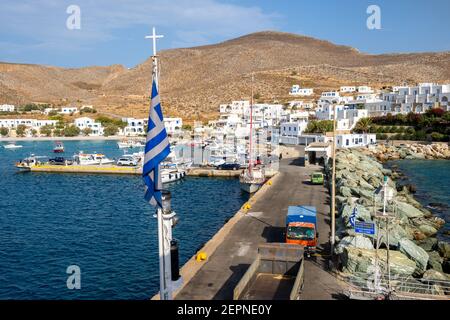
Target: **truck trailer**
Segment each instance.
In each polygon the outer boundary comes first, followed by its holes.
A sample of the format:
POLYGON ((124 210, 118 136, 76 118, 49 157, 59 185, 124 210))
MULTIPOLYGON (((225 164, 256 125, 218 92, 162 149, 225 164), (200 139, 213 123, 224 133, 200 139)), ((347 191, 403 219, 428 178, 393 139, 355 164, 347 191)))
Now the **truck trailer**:
POLYGON ((304 251, 302 247, 297 245, 282 243, 269 243, 258 246, 258 253, 256 258, 234 289, 233 300, 298 300, 304 283, 304 251))

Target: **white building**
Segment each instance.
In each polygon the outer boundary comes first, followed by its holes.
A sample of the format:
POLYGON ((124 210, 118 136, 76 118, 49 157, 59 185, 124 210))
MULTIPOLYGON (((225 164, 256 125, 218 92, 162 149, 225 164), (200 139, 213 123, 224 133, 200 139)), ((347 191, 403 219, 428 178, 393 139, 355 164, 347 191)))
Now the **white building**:
POLYGON ((0 119, 0 127, 4 127, 10 129, 15 129, 20 125, 25 125, 27 129, 31 130, 35 130, 39 131, 40 128, 47 125, 55 126, 58 121, 56 120, 51 120, 29 119, 0 119))
POLYGON ((357 89, 358 93, 373 93, 374 91, 371 87, 367 86, 358 86, 357 89))
POLYGON ((340 134, 336 135, 336 147, 339 148, 345 148, 362 147, 374 144, 376 143, 376 134, 358 134, 346 133, 344 134, 340 134))
POLYGON ((87 128, 91 129, 91 133, 88 135, 93 136, 102 136, 104 133, 104 128, 100 122, 95 122, 95 120, 88 117, 83 117, 75 119, 74 123, 76 127, 77 127, 81 130, 83 130, 87 128))
POLYGON ((340 88, 340 92, 343 93, 352 93, 356 91, 356 87, 354 86, 341 86, 340 88))
POLYGON ((126 136, 135 136, 145 134, 145 127, 148 123, 148 119, 144 119, 126 118, 122 118, 122 121, 127 123, 127 125, 123 130, 123 134, 126 136))
POLYGON ((76 107, 63 107, 59 113, 60 114, 64 114, 68 115, 73 114, 78 112, 78 108, 76 107))
POLYGON ((4 104, 2 105, 0 105, 0 112, 13 112, 15 111, 15 107, 14 105, 4 104))
POLYGON ((289 95, 300 96, 309 96, 313 95, 313 89, 311 88, 302 88, 298 85, 293 85, 289 93, 289 95))
POLYGON ((180 132, 182 128, 183 122, 181 118, 164 118, 164 123, 166 130, 168 134, 174 134, 180 132))

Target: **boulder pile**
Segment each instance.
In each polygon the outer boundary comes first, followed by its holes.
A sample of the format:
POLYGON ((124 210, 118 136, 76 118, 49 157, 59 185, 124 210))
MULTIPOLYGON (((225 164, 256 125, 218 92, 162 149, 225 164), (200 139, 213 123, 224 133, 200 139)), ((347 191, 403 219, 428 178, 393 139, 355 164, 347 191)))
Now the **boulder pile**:
MULTIPOLYGON (((348 273, 368 273, 374 266, 376 254, 377 239, 379 239, 377 261, 382 268, 386 264, 387 234, 389 238, 391 273, 400 275, 420 278, 424 276, 450 279, 448 272, 450 249, 450 244, 436 239, 437 232, 446 222, 442 219, 435 216, 414 199, 408 188, 402 188, 398 192, 395 180, 395 175, 390 169, 385 169, 378 159, 391 159, 392 154, 400 154, 399 158, 406 158, 411 152, 403 154, 403 149, 395 147, 395 151, 381 146, 380 153, 373 151, 373 156, 365 149, 343 149, 338 151, 336 158, 336 240, 335 253, 339 256, 341 270, 348 273), (377 225, 375 236, 356 234, 351 222, 352 211, 357 208, 356 221, 373 222, 377 225), (385 220, 375 218, 382 211, 383 201, 379 191, 383 184, 384 176, 388 177, 387 183, 393 199, 387 203, 386 210, 391 216, 388 229, 385 220)), ((414 156, 418 154, 428 157, 450 157, 448 147, 437 147, 433 145, 416 147, 412 152, 414 156), (435 150, 429 152, 424 150, 435 150)), ((329 175, 332 167, 328 166, 326 170, 329 175)))
POLYGON ((379 144, 374 147, 368 151, 374 155, 379 161, 383 162, 392 160, 407 159, 450 159, 450 150, 448 144, 442 143, 423 144, 417 143, 412 143, 410 144, 404 144, 397 146, 391 146, 383 144, 379 144))

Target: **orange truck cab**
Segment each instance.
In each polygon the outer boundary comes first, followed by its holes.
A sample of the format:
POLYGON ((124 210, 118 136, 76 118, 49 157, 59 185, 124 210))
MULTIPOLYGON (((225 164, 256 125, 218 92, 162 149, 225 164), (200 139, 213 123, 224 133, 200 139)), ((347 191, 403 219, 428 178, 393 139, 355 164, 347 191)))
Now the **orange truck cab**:
POLYGON ((306 254, 309 255, 315 252, 318 240, 317 223, 317 215, 316 208, 311 206, 289 206, 286 218, 286 243, 297 244, 303 246, 306 254))

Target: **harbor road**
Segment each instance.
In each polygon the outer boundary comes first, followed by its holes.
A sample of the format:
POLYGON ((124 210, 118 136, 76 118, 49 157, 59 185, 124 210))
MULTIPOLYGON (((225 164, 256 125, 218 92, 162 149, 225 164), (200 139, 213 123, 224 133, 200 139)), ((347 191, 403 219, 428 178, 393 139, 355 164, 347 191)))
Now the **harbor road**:
POLYGON ((329 195, 327 189, 321 185, 310 185, 309 180, 310 173, 321 169, 315 166, 303 167, 304 147, 299 147, 301 158, 284 158, 281 162, 279 175, 267 191, 253 203, 251 209, 235 223, 229 233, 221 240, 216 249, 206 262, 198 262, 204 264, 174 298, 179 299, 192 299, 207 300, 216 299, 231 300, 233 296, 233 290, 256 256, 258 244, 270 242, 284 242, 285 217, 289 205, 311 205, 316 207, 318 213, 319 255, 306 260, 305 267, 305 281, 301 299, 312 300, 336 299, 340 297, 341 289, 337 280, 328 270, 329 239, 330 235, 330 214, 329 195))

